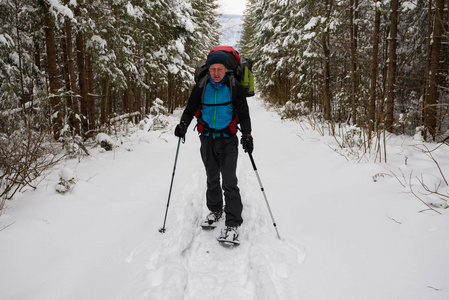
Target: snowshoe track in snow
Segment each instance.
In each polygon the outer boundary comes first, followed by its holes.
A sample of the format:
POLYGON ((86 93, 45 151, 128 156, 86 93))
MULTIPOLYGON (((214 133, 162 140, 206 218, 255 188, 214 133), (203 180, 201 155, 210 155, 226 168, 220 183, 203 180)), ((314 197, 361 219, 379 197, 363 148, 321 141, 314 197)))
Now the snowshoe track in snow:
POLYGON ((249 172, 251 166, 244 166, 244 172, 239 172, 240 186, 248 187, 241 190, 244 207, 243 217, 245 221, 240 228, 240 245, 223 247, 216 239, 224 225, 224 218, 220 220, 216 229, 204 230, 198 225, 208 212, 205 203, 205 176, 200 168, 197 174, 193 174, 184 188, 181 199, 175 204, 170 216, 173 222, 168 222, 167 232, 160 237, 160 245, 146 265, 148 272, 147 277, 150 287, 145 294, 150 299, 287 299, 295 299, 295 283, 289 282, 289 274, 299 268, 304 258, 303 251, 291 243, 278 239, 267 214, 256 180, 249 172))

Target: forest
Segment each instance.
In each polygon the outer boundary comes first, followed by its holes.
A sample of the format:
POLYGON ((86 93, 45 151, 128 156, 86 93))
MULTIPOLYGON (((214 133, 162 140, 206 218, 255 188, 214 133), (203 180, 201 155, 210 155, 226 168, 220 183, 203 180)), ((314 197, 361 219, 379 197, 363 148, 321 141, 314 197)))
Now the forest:
MULTIPOLYGON (((61 159, 61 155, 88 155, 87 145, 99 132, 113 132, 120 121, 139 122, 145 115, 150 114, 154 103, 162 103, 168 114, 185 105, 192 85, 195 67, 219 41, 218 1, 212 0, 0 0, 0 212, 5 202, 26 186, 34 187, 36 178, 61 159)), ((382 151, 382 142, 391 134, 421 135, 423 140, 447 143, 449 124, 449 25, 448 14, 449 0, 376 1, 358 0, 250 0, 245 11, 241 40, 238 49, 241 55, 253 58, 257 95, 281 110, 286 118, 305 118, 321 130, 325 129, 336 135, 342 126, 348 126, 363 139, 363 146, 369 151, 382 151)))
POLYGON ((449 124, 448 111, 449 94, 448 85, 449 60, 448 1, 441 0, 387 1, 366 1, 360 0, 286 1, 252 1, 247 13, 241 45, 243 52, 255 60, 258 87, 261 94, 280 106, 288 105, 289 111, 295 115, 306 115, 315 114, 314 120, 334 124, 350 124, 364 131, 368 141, 383 132, 413 135, 418 131, 427 140, 440 141, 446 137, 449 124))

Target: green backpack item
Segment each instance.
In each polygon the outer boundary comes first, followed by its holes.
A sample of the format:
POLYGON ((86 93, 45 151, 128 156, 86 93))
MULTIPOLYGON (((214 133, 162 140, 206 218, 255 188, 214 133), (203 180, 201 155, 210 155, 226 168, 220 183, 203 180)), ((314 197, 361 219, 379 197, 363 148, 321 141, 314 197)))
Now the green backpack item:
POLYGON ((252 71, 253 61, 251 58, 242 57, 240 60, 239 69, 241 66, 241 73, 239 81, 245 87, 246 91, 247 97, 250 97, 255 95, 254 88, 254 79, 252 71))

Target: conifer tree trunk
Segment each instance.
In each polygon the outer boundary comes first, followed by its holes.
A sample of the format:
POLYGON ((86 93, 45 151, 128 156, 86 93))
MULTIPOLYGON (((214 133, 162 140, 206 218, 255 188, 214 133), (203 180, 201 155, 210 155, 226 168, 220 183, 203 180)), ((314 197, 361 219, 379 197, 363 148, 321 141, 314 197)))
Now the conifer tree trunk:
MULTIPOLYGON (((65 88, 66 92, 71 90, 70 85, 70 80, 68 68, 68 64, 67 45, 66 38, 62 36, 61 41, 62 57, 63 75, 65 88)), ((71 107, 71 97, 67 97, 67 106, 71 107)))
POLYGON ((169 113, 172 114, 174 110, 173 104, 174 94, 173 92, 174 88, 174 82, 173 77, 174 77, 172 73, 168 72, 168 76, 167 95, 167 108, 169 113))
MULTIPOLYGON (((78 71, 79 77, 78 75, 78 80, 81 99, 80 100, 81 125, 84 136, 89 131, 87 118, 88 116, 88 94, 87 89, 86 70, 85 63, 84 42, 84 38, 80 29, 76 35, 75 42, 76 40, 76 47, 78 71)), ((78 5, 75 10, 75 16, 80 17, 81 15, 80 6, 78 5)))
MULTIPOLYGON (((329 82, 330 78, 329 61, 330 57, 329 44, 329 34, 327 26, 323 30, 321 34, 321 39, 323 54, 323 96, 324 116, 326 120, 332 120, 331 112, 330 89, 330 84, 329 82)), ((331 10, 332 0, 326 0, 325 4, 327 13, 327 23, 329 20, 331 10)))
POLYGON ((34 62, 38 70, 42 69, 41 68, 41 61, 40 52, 41 52, 39 43, 34 35, 33 39, 35 40, 34 45, 34 62))
POLYGON ((90 54, 86 54, 86 64, 87 78, 88 98, 87 96, 88 101, 87 105, 88 110, 89 126, 89 130, 94 130, 95 128, 95 107, 94 86, 94 80, 92 64, 91 58, 90 54))
POLYGON ((117 91, 114 89, 110 89, 109 93, 108 93, 106 109, 106 114, 108 117, 111 116, 113 111, 117 111, 117 91))
MULTIPOLYGON (((432 23, 433 22, 432 15, 432 0, 429 0, 428 9, 428 16, 427 25, 428 23, 427 32, 427 38, 426 47, 427 51, 426 56, 426 66, 424 80, 425 81, 424 86, 423 94, 422 113, 421 120, 422 118, 422 123, 427 129, 427 122, 426 109, 428 101, 429 95, 430 70, 431 47, 431 43, 432 23)), ((423 130, 423 137, 425 141, 427 138, 427 130, 423 130)))
POLYGON ((108 79, 106 79, 103 84, 103 96, 101 97, 100 112, 100 123, 102 124, 106 123, 108 116, 108 99, 110 90, 109 85, 110 87, 110 80, 108 79))
POLYGON ((390 38, 388 59, 389 61, 388 67, 387 86, 387 101, 385 126, 387 131, 391 132, 393 131, 394 111, 394 103, 395 101, 394 92, 396 81, 396 61, 397 57, 396 53, 397 43, 397 37, 398 15, 398 0, 391 0, 390 27, 390 38))
POLYGON ((62 120, 60 108, 60 99, 56 96, 58 92, 59 88, 58 72, 57 67, 57 56, 55 39, 54 32, 54 25, 50 15, 46 8, 44 19, 46 43, 47 62, 48 70, 50 99, 51 103, 52 111, 52 117, 51 121, 53 129, 54 138, 57 140, 59 139, 60 130, 62 127, 62 120))
POLYGON ((135 97, 134 102, 134 112, 140 112, 140 115, 136 116, 136 122, 139 122, 141 119, 142 113, 142 109, 141 90, 136 84, 134 87, 134 93, 135 97))
POLYGON ((380 8, 377 6, 381 3, 376 1, 375 5, 376 5, 375 21, 374 25, 373 42, 373 55, 371 67, 371 76, 370 93, 369 108, 368 112, 369 120, 369 139, 371 139, 375 126, 376 93, 377 77, 378 54, 379 42, 380 18, 380 8))
POLYGON ((78 115, 80 111, 79 108, 79 103, 78 99, 73 96, 77 94, 75 66, 73 51, 72 32, 72 28, 71 21, 67 19, 65 23, 66 42, 67 48, 68 70, 70 79, 70 89, 72 93, 71 98, 72 99, 71 104, 72 114, 70 114, 69 119, 70 124, 74 127, 76 134, 80 134, 80 126, 79 119, 74 115, 78 115))
POLYGON ((358 27, 356 23, 358 18, 358 0, 350 0, 350 21, 351 55, 351 92, 352 114, 352 124, 357 124, 358 90, 358 78, 356 74, 357 70, 357 56, 356 58, 357 50, 357 41, 358 27))
POLYGON ((124 98, 123 109, 124 113, 131 113, 132 111, 131 89, 132 86, 131 83, 129 72, 125 72, 127 87, 124 92, 124 98))
POLYGON ((436 0, 435 3, 436 10, 435 13, 432 40, 433 38, 433 43, 431 46, 430 76, 429 96, 428 97, 426 106, 424 108, 425 117, 426 121, 426 127, 429 132, 432 136, 434 141, 437 133, 437 116, 438 112, 437 108, 438 98, 438 74, 440 65, 439 56, 440 58, 441 41, 441 37, 443 33, 443 19, 442 19, 444 11, 444 0, 436 0))
POLYGON ((18 60, 18 64, 20 75, 20 82, 21 100, 23 106, 24 104, 24 100, 25 96, 24 87, 23 73, 22 62, 22 48, 20 36, 19 14, 20 8, 18 7, 19 3, 15 2, 15 9, 16 27, 17 47, 18 60))
POLYGON ((81 97, 80 104, 81 120, 83 135, 88 131, 87 112, 88 114, 87 105, 87 94, 86 75, 84 55, 84 42, 82 33, 77 33, 76 38, 77 57, 78 71, 79 77, 78 75, 79 86, 81 97))

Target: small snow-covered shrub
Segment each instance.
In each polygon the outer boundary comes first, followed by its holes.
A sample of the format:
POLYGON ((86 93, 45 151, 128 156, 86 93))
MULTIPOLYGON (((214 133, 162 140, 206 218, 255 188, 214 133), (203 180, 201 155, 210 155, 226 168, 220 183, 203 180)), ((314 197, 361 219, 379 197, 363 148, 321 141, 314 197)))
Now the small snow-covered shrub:
POLYGON ((304 102, 298 103, 293 103, 292 101, 288 101, 284 106, 282 109, 281 114, 282 119, 295 119, 299 117, 300 116, 306 115, 309 113, 309 109, 306 107, 304 102))
POLYGON ((360 129, 354 126, 352 126, 348 128, 348 130, 343 134, 342 141, 342 147, 345 148, 349 148, 360 147, 363 145, 363 141, 361 137, 362 134, 360 129))
POLYGON ((77 135, 76 136, 69 135, 61 137, 66 153, 69 158, 74 158, 82 156, 89 155, 89 154, 86 148, 83 143, 83 141, 81 137, 77 135))
POLYGON ((415 128, 414 140, 422 142, 424 141, 423 134, 423 133, 425 129, 425 127, 424 126, 420 126, 415 128))
POLYGON ((100 146, 102 148, 107 151, 111 151, 114 147, 114 143, 111 137, 104 133, 99 133, 96 137, 96 141, 100 146))
POLYGON ((57 192, 63 194, 72 189, 76 182, 74 175, 74 172, 70 169, 66 167, 65 167, 60 170, 58 174, 59 176, 59 182, 56 186, 55 188, 57 192))
POLYGON ((151 113, 153 123, 152 125, 152 129, 155 130, 162 129, 168 126, 169 122, 167 117, 168 113, 167 109, 164 105, 163 101, 161 99, 157 98, 156 99, 153 103, 153 105, 150 110, 150 115, 151 113))
POLYGON ((150 122, 151 121, 147 118, 145 118, 141 120, 138 125, 140 131, 141 130, 146 130, 147 127, 150 122))

